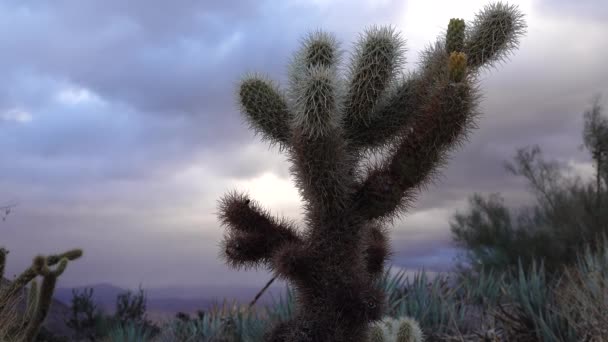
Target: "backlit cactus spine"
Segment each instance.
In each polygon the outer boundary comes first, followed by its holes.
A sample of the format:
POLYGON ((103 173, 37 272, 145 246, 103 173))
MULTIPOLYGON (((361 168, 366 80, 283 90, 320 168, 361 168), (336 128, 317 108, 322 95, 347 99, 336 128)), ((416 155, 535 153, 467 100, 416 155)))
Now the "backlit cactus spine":
POLYGON ((285 93, 273 82, 259 75, 248 75, 241 81, 237 96, 242 111, 251 128, 272 144, 277 144, 289 154, 290 170, 305 205, 306 231, 298 231, 294 223, 273 217, 245 194, 230 192, 220 200, 218 218, 227 228, 220 255, 233 268, 248 268, 264 265, 295 287, 297 303, 295 317, 274 327, 266 336, 266 341, 364 341, 369 332, 370 323, 380 320, 384 312, 385 294, 374 285, 390 252, 384 225, 409 207, 419 189, 432 182, 437 168, 444 163, 451 148, 460 144, 473 126, 478 98, 475 76, 480 68, 498 61, 514 48, 525 27, 521 14, 516 7, 498 3, 486 7, 467 29, 460 21, 452 21, 448 33, 422 54, 422 68, 417 72, 402 76, 403 41, 392 29, 374 27, 366 31, 357 44, 346 73, 340 73, 342 52, 333 35, 320 31, 309 34, 292 61, 289 70, 289 90, 285 93), (384 160, 360 167, 359 163, 369 151, 383 151, 384 160))
POLYGON ((408 317, 392 318, 388 317, 381 321, 373 324, 371 330, 371 337, 369 342, 424 342, 424 335, 417 321, 408 317))
MULTIPOLYGON (((26 308, 23 314, 23 320, 16 326, 11 328, 12 333, 11 341, 22 342, 28 342, 35 341, 37 335, 49 311, 52 302, 52 298, 58 277, 64 272, 67 266, 68 262, 82 257, 82 250, 74 249, 59 255, 53 255, 45 257, 41 256, 35 257, 31 266, 18 277, 0 291, 0 315, 4 312, 7 304, 11 302, 10 298, 16 298, 29 283, 30 285, 26 302, 26 308), (36 278, 42 276, 42 283, 39 288, 36 278), (54 270, 49 267, 57 265, 54 270)), ((8 252, 4 249, 0 249, 0 270, 3 271, 6 263, 6 255, 8 252)), ((4 275, 0 272, 0 278, 4 275)))

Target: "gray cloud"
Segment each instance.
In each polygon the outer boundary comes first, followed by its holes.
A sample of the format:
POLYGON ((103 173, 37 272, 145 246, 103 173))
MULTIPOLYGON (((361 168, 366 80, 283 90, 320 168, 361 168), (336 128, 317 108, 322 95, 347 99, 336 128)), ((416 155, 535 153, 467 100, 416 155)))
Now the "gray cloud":
POLYGON ((579 0, 575 1, 563 0, 541 0, 535 2, 535 8, 540 11, 545 15, 550 15, 558 17, 573 19, 578 19, 583 18, 593 20, 600 22, 608 20, 608 4, 602 0, 579 0))
MULTIPOLYGON (((0 89, 0 114, 23 112, 31 116, 31 122, 0 118, 0 144, 3 148, 0 186, 7 201, 17 199, 20 203, 13 216, 0 226, 3 241, 12 249, 9 273, 25 268, 35 253, 49 253, 76 246, 85 248, 86 258, 70 266, 62 280, 66 284, 105 282, 134 286, 141 281, 152 286, 209 283, 224 284, 246 280, 257 284, 269 275, 265 272, 230 271, 216 257, 221 230, 213 213, 220 195, 235 185, 272 173, 281 181, 290 181, 286 157, 258 140, 246 127, 235 105, 234 92, 237 81, 247 71, 263 72, 284 85, 286 64, 303 34, 318 27, 334 32, 348 50, 363 27, 373 24, 397 24, 406 2, 390 0, 379 5, 293 1, 182 1, 152 5, 147 1, 56 1, 52 3, 11 1, 0 3, 0 71, 8 85, 0 89)), ((468 144, 454 153, 440 180, 420 195, 414 209, 393 227, 394 264, 410 268, 425 267, 443 271, 457 251, 450 245, 447 221, 454 210, 466 208, 466 197, 474 192, 502 192, 510 205, 531 202, 523 181, 510 176, 500 164, 514 155, 516 148, 538 143, 548 157, 583 164, 591 160, 586 152, 576 150, 581 141, 582 113, 594 92, 608 93, 608 75, 603 56, 608 54, 605 22, 590 20, 585 9, 571 10, 568 4, 545 1, 534 5, 543 23, 530 23, 530 32, 510 62, 481 77, 485 96, 480 108, 484 113, 468 144), (552 25, 565 16, 574 19, 562 29, 552 25)), ((281 199, 279 208, 262 202, 272 213, 302 220, 298 206, 281 199)), ((268 194, 283 191, 277 187, 265 189, 268 194)))

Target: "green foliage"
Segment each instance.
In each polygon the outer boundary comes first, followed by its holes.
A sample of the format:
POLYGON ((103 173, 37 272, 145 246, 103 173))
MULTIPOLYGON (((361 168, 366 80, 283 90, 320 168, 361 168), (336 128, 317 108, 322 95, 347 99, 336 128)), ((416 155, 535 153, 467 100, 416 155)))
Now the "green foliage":
POLYGON ((147 300, 144 289, 140 286, 136 294, 129 290, 118 295, 116 301, 116 310, 113 316, 109 320, 110 326, 121 334, 126 334, 125 336, 153 337, 160 332, 160 328, 147 319, 146 314, 146 304, 147 300))
POLYGON ((500 319, 507 324, 510 335, 517 339, 525 339, 534 338, 539 341, 549 341, 553 342, 566 341, 579 341, 574 330, 568 323, 563 314, 559 312, 556 304, 555 287, 560 283, 558 279, 548 281, 542 262, 539 267, 535 261, 527 271, 520 262, 517 273, 507 288, 507 292, 510 304, 510 310, 506 310, 504 306, 500 306, 503 314, 500 319))
POLYGON ((213 342, 262 341, 262 337, 265 329, 270 322, 265 318, 261 317, 255 312, 250 310, 244 311, 234 303, 231 304, 225 301, 219 306, 214 306, 209 312, 194 319, 186 318, 182 315, 181 317, 166 324, 162 327, 162 331, 155 339, 155 341, 162 342, 178 341, 193 342, 213 342))
MULTIPOLYGON (((603 186, 597 177, 595 182, 583 184, 579 178, 567 179, 561 174, 565 167, 555 162, 547 162, 542 159, 540 147, 518 149, 514 164, 506 163, 506 168, 513 174, 523 176, 528 180, 530 188, 536 197, 537 203, 531 207, 522 208, 517 212, 517 216, 504 206, 502 197, 498 194, 492 194, 486 199, 475 193, 470 199, 471 210, 464 214, 456 213, 451 224, 454 241, 466 250, 465 260, 474 271, 494 269, 498 271, 516 271, 518 262, 522 263, 525 268, 529 268, 534 260, 542 260, 550 278, 559 274, 564 266, 575 264, 578 252, 587 244, 594 245, 597 237, 608 232, 608 206, 602 205, 601 199, 608 198, 608 186, 603 186)), ((588 146, 603 146, 601 142, 608 138, 603 132, 597 102, 593 110, 585 114, 586 120, 584 135, 588 146), (593 132, 594 138, 589 137, 593 132)), ((602 169, 608 162, 608 158, 604 158, 599 147, 591 154, 596 164, 596 176, 600 175, 602 169)))
POLYGON ((452 288, 448 287, 448 278, 444 275, 439 274, 432 281, 428 277, 425 271, 415 274, 411 283, 407 277, 399 287, 404 292, 398 300, 391 304, 392 310, 388 313, 393 317, 401 317, 405 316, 414 318, 419 323, 421 327, 427 334, 436 333, 448 333, 458 329, 460 322, 463 322, 467 313, 467 309, 457 296, 457 287, 452 288))
POLYGON ((150 331, 145 327, 140 324, 133 322, 127 322, 129 323, 115 325, 108 333, 107 341, 116 342, 146 342, 151 340, 152 335, 150 331))
POLYGON ((489 271, 482 271, 474 277, 468 276, 466 274, 460 274, 457 278, 457 282, 459 285, 457 292, 457 296, 461 301, 476 305, 481 305, 483 309, 487 309, 495 307, 500 303, 503 296, 503 290, 508 278, 507 274, 499 272, 494 269, 489 269, 489 271))
POLYGON ((85 338, 94 341, 100 337, 100 334, 97 328, 103 318, 102 312, 97 307, 92 298, 94 290, 91 288, 89 289, 84 289, 81 294, 75 289, 72 290, 73 297, 72 295, 70 310, 70 316, 66 321, 66 325, 73 330, 75 335, 74 337, 78 340, 85 338))
POLYGON ((579 256, 576 265, 565 270, 564 279, 557 290, 558 304, 559 311, 569 324, 577 333, 580 340, 602 341, 608 339, 608 301, 608 237, 604 235, 598 248, 594 249, 588 245, 579 256))
POLYGON ((142 287, 140 287, 137 293, 133 293, 129 290, 117 296, 115 317, 119 323, 124 324, 128 323, 131 324, 143 324, 146 320, 146 296, 142 287))

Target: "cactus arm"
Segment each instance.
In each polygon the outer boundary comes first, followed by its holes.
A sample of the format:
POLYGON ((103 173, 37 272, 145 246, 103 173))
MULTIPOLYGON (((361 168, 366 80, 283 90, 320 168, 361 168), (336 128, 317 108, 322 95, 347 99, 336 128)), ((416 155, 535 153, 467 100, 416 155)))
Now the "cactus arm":
MULTIPOLYGON (((490 67, 503 60, 514 50, 518 47, 519 39, 525 32, 526 27, 522 14, 515 6, 503 4, 499 2, 485 7, 466 28, 463 19, 451 19, 446 33, 445 50, 448 54, 454 51, 463 51, 467 56, 468 66, 470 70, 474 72, 483 67, 490 67)), ((360 122, 345 125, 347 128, 346 135, 352 143, 354 148, 380 148, 387 142, 389 138, 397 134, 407 127, 418 108, 417 93, 414 89, 415 80, 411 78, 407 81, 403 81, 384 102, 379 103, 368 123, 360 122)), ((423 73, 436 68, 430 64, 437 60, 439 49, 427 51, 427 56, 423 56, 423 73)))
MULTIPOLYGON (((78 249, 74 249, 58 255, 51 255, 45 258, 41 256, 36 257, 30 267, 24 271, 6 287, 4 291, 0 291, 0 297, 5 298, 11 298, 16 295, 19 291, 37 276, 39 275, 38 271, 45 267, 53 266, 61 261, 61 260, 66 259, 70 261, 74 260, 82 256, 82 250, 78 249), (44 262, 43 264, 41 261, 41 257, 44 262)), ((5 308, 0 303, 0 313, 5 308)))
POLYGON ((55 289, 58 277, 65 271, 68 263, 68 259, 64 257, 59 261, 55 270, 51 270, 48 266, 48 258, 38 258, 35 262, 37 270, 43 277, 43 279, 38 300, 38 304, 33 316, 31 316, 24 335, 24 342, 34 341, 38 334, 39 330, 49 311, 52 301, 53 293, 55 289))
MULTIPOLYGON (((390 218, 395 213, 403 210, 408 205, 408 201, 412 199, 414 187, 421 186, 429 181, 435 168, 443 163, 447 157, 447 148, 454 145, 458 145, 466 136, 466 131, 473 123, 475 100, 476 96, 472 87, 464 79, 461 83, 446 79, 441 86, 435 90, 412 127, 412 131, 391 149, 389 160, 371 171, 368 178, 355 196, 359 200, 358 207, 364 219, 383 219, 390 218)), ((452 75, 456 71, 450 70, 447 74, 452 75)))
POLYGON ((69 261, 71 261, 75 260, 79 258, 83 255, 83 251, 80 249, 73 249, 57 255, 53 255, 47 256, 46 260, 48 266, 53 266, 60 262, 61 262, 61 260, 65 258, 69 261))
POLYGON ((519 37, 525 33, 526 25, 523 18, 523 14, 518 10, 516 6, 505 4, 498 2, 486 6, 483 10, 476 14, 475 19, 468 25, 469 29, 466 35, 464 46, 464 51, 468 57, 468 61, 470 69, 478 69, 482 67, 490 67, 503 60, 514 50, 519 46, 519 37))
POLYGON ((373 109, 378 103, 383 93, 395 79, 399 72, 404 60, 404 42, 392 28, 388 27, 379 28, 373 27, 368 29, 355 46, 355 51, 351 60, 348 73, 349 84, 345 100, 343 125, 348 133, 352 126, 359 126, 370 121, 373 109))
POLYGON ((475 128, 476 106, 479 96, 473 82, 480 67, 492 65, 518 46, 519 37, 524 33, 525 25, 522 19, 523 15, 515 7, 499 3, 486 6, 477 16, 467 38, 463 38, 465 29, 461 21, 457 19, 451 20, 444 40, 437 43, 434 49, 427 50, 423 56, 423 69, 420 80, 426 89, 417 95, 426 99, 420 102, 409 133, 388 153, 390 161, 381 166, 376 165, 368 169, 369 176, 353 196, 357 204, 361 204, 361 213, 365 219, 392 219, 396 213, 406 210, 414 196, 414 187, 424 186, 436 175, 435 170, 447 160, 447 147, 458 146, 465 140, 470 129, 475 128), (473 55, 457 51, 447 51, 460 48, 473 55))
POLYGON ((29 294, 28 292, 27 308, 25 316, 27 320, 30 320, 35 314, 38 308, 38 301, 39 297, 38 284, 35 278, 32 282, 31 280, 29 294))
POLYGON ((309 202, 316 214, 342 208, 347 200, 348 181, 345 177, 352 162, 345 152, 346 144, 343 138, 339 115, 342 111, 342 102, 341 80, 338 75, 338 65, 340 57, 339 47, 332 35, 319 31, 309 36, 294 59, 290 73, 291 88, 290 97, 294 115, 291 122, 293 150, 289 153, 289 160, 292 164, 291 171, 296 181, 297 186, 305 201, 309 202))
POLYGON ((228 231, 222 243, 220 257, 234 267, 251 267, 269 260, 274 252, 283 244, 289 242, 301 243, 302 239, 298 235, 295 225, 287 220, 277 220, 264 210, 256 203, 251 201, 248 196, 235 191, 227 194, 219 201, 219 218, 222 226, 228 227, 228 231))
POLYGON ((408 134, 417 116, 429 95, 429 91, 435 87, 438 80, 445 69, 445 60, 450 54, 446 54, 443 41, 438 41, 435 45, 428 48, 421 54, 421 71, 404 75, 387 90, 388 95, 381 99, 375 108, 371 120, 366 123, 360 122, 354 125, 350 125, 346 135, 351 153, 366 150, 379 151, 392 144, 394 140, 408 134))
POLYGON ((243 114, 251 129, 262 135, 262 140, 268 140, 272 144, 279 144, 281 151, 290 147, 290 135, 289 121, 291 117, 285 97, 273 82, 259 75, 247 75, 240 83, 238 93, 239 105, 243 114))
POLYGON ((416 88, 417 82, 413 76, 402 77, 395 85, 388 89, 388 96, 380 100, 368 122, 361 121, 349 123, 346 126, 345 136, 349 143, 349 148, 354 151, 366 149, 380 149, 393 137, 397 135, 407 127, 412 120, 414 112, 412 110, 416 108, 416 88))

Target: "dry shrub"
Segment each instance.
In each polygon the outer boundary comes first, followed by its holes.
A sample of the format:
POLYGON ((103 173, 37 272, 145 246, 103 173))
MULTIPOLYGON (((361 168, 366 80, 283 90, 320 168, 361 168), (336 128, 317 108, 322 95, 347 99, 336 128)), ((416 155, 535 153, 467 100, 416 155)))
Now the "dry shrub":
POLYGON ((576 330, 578 336, 584 337, 584 341, 595 342, 608 341, 608 279, 606 272, 602 272, 598 270, 593 270, 589 272, 585 272, 573 267, 566 270, 564 276, 564 282, 557 290, 557 301, 561 312, 568 321, 576 330))

